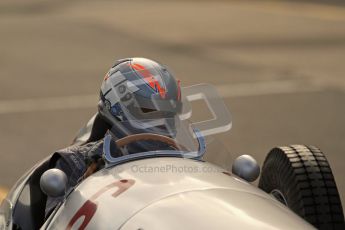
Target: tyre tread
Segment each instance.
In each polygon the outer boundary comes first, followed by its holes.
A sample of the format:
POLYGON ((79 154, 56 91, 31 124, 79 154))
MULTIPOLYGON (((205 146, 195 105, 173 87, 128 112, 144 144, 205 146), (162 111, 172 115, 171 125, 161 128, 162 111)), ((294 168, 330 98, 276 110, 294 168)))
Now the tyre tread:
POLYGON ((344 216, 339 195, 331 168, 324 154, 316 146, 294 145, 277 147, 270 151, 266 158, 262 169, 262 173, 259 184, 260 188, 269 193, 274 189, 279 188, 285 194, 289 208, 315 226, 319 229, 345 229, 344 216))

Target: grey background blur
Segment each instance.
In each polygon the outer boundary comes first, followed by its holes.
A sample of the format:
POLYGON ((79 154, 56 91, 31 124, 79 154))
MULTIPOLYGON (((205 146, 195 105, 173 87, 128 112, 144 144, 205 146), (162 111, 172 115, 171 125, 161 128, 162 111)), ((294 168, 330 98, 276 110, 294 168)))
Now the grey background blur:
MULTIPOLYGON (((233 115, 233 128, 230 133, 222 138, 233 155, 252 154, 261 163, 269 150, 274 146, 292 144, 309 144, 318 146, 325 152, 332 166, 344 204, 345 196, 345 155, 345 110, 344 106, 345 92, 345 8, 338 4, 311 3, 307 1, 198 1, 95 1, 1 0, 0 8, 0 186, 7 189, 32 165, 55 150, 67 146, 81 126, 95 113, 100 83, 109 67, 118 58, 141 56, 155 59, 171 67, 184 86, 202 82, 216 84, 233 115)), ((219 164, 230 164, 228 156, 212 156, 208 159, 219 164)))

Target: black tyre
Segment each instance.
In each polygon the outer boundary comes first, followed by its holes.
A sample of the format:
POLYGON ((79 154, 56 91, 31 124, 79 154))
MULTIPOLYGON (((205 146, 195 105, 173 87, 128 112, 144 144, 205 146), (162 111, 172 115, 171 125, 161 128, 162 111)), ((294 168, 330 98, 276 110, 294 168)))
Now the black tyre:
POLYGON ((263 165, 261 177, 259 183, 259 187, 268 193, 270 193, 296 213, 314 226, 319 229, 335 229, 344 230, 345 228, 343 211, 340 198, 332 172, 328 162, 323 153, 317 148, 312 146, 296 145, 285 147, 280 147, 272 149, 267 156, 263 165))

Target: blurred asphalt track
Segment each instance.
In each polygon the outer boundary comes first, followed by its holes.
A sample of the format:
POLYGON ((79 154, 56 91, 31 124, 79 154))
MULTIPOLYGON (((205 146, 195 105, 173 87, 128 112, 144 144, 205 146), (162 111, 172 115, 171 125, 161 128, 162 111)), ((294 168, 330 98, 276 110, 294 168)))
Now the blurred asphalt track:
MULTIPOLYGON (((345 8, 338 6, 279 1, 127 1, 13 1, 0 1, 0 187, 8 188, 32 165, 55 150, 68 145, 77 131, 96 111, 97 96, 102 78, 115 59, 126 57, 141 56, 155 59, 170 66, 184 85, 206 82, 217 85, 233 115, 233 128, 229 134, 221 137, 234 156, 242 154, 253 154, 261 164, 267 152, 274 146, 292 144, 309 144, 318 146, 326 153, 334 172, 342 198, 345 204, 345 78, 345 8)), ((210 156, 208 160, 230 166, 229 156, 210 156)))

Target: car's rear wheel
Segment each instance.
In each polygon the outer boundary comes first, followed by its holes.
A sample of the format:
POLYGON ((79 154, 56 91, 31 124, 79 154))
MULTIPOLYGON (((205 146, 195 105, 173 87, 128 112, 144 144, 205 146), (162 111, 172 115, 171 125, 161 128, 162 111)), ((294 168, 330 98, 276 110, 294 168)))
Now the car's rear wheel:
POLYGON ((344 218, 341 202, 332 171, 326 158, 322 152, 317 148, 312 146, 295 145, 284 147, 280 147, 272 149, 267 156, 263 165, 261 177, 259 183, 259 187, 266 192, 271 194, 301 217, 319 229, 345 229, 344 218))

